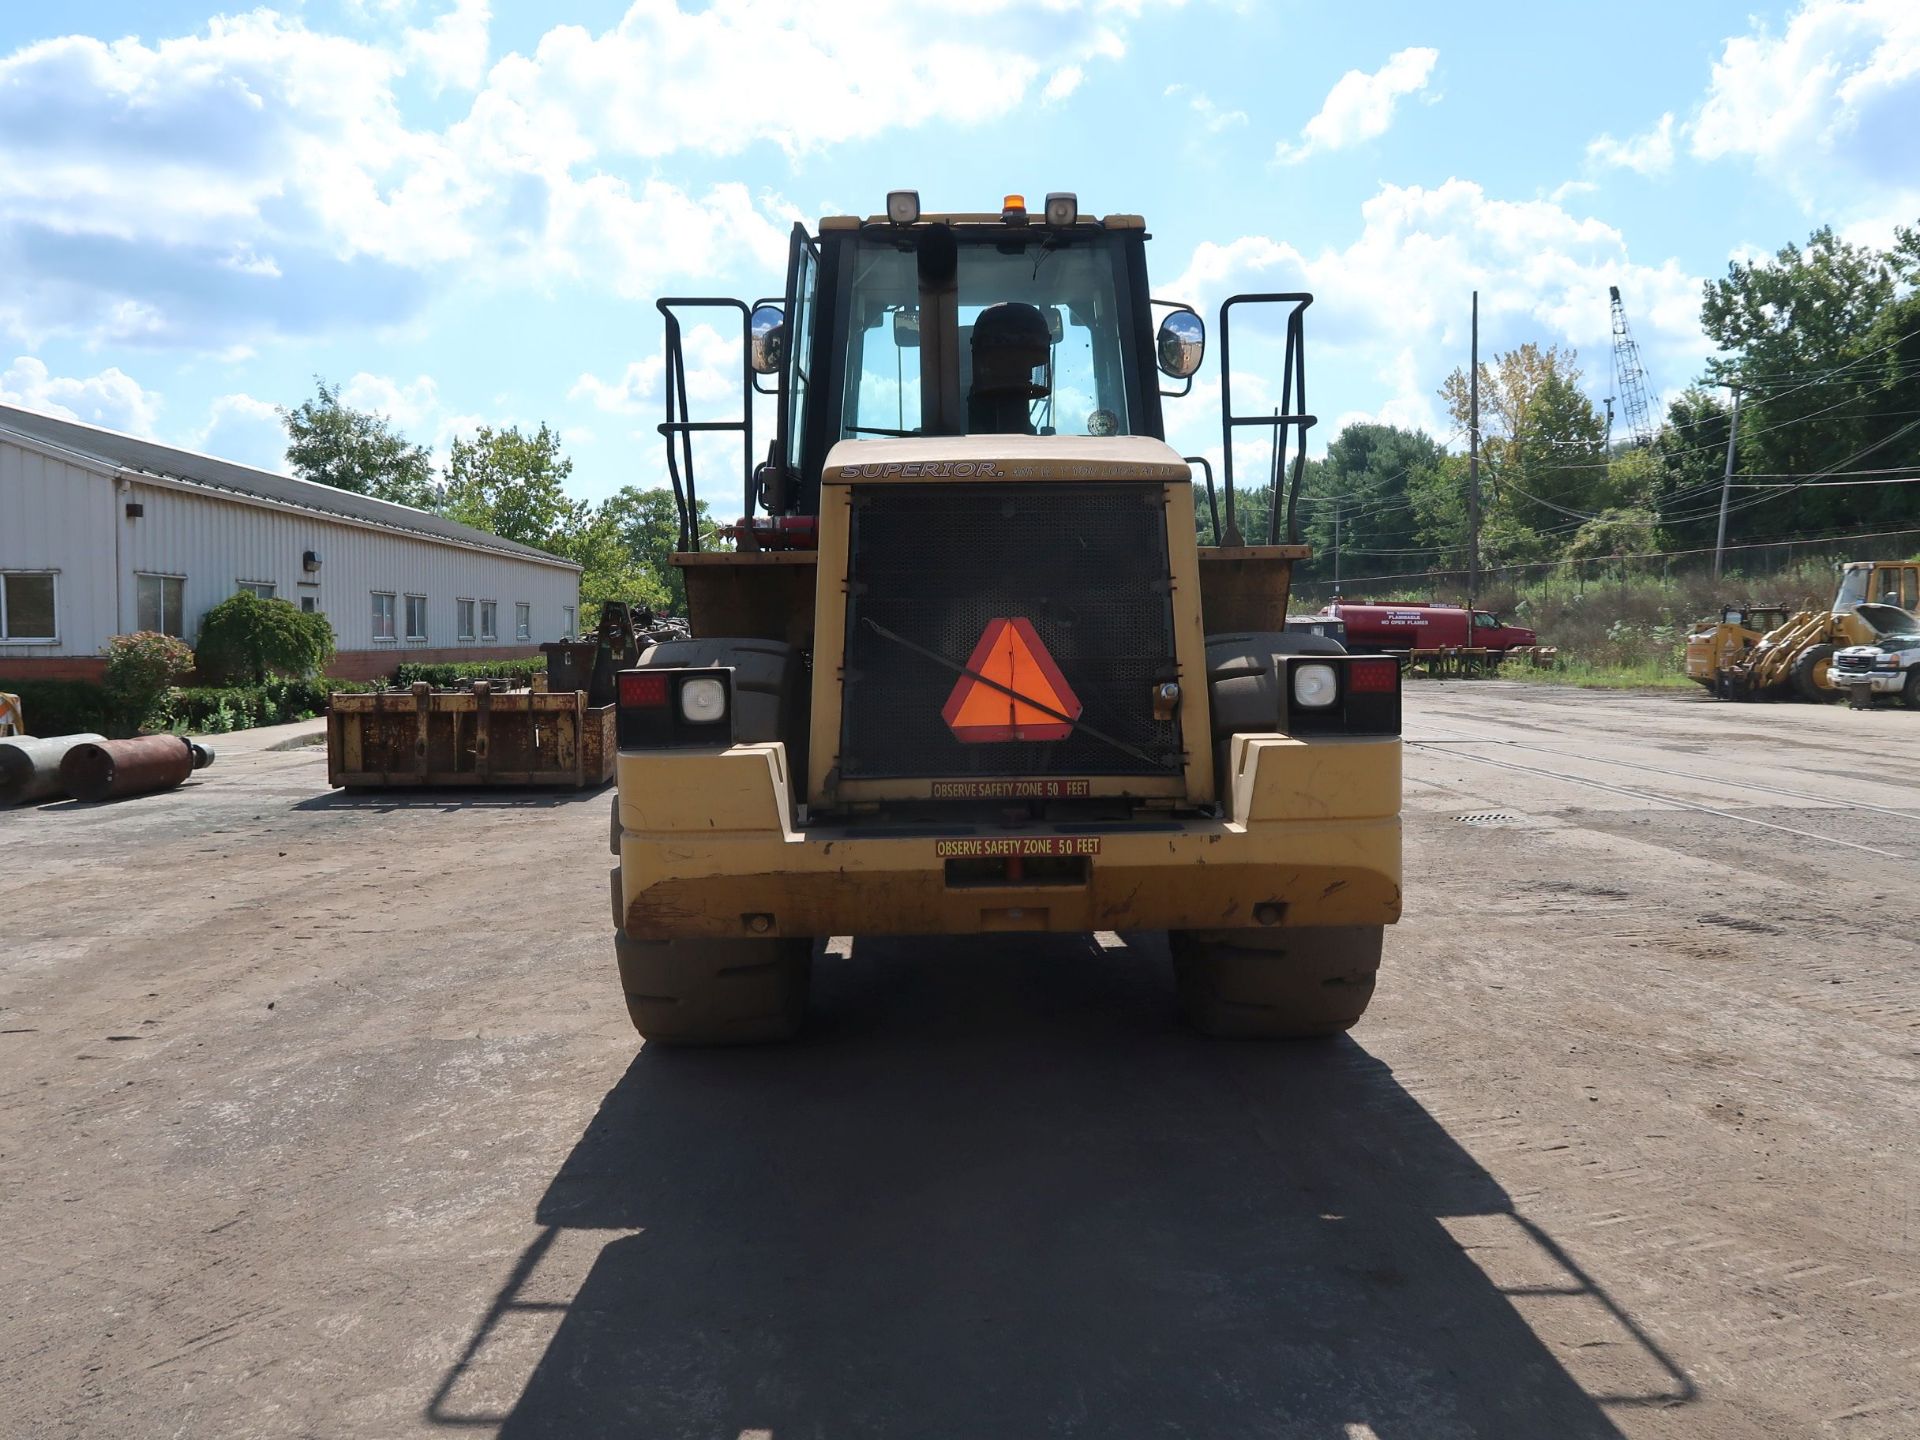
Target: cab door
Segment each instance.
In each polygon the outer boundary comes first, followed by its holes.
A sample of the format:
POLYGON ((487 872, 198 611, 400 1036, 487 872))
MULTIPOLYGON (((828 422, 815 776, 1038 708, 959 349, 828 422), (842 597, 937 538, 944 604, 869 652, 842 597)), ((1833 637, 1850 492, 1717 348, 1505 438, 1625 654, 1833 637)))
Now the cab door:
POLYGON ((784 468, 801 514, 817 514, 818 473, 809 474, 805 461, 807 422, 813 406, 814 382, 820 360, 815 347, 815 320, 820 256, 818 246, 802 224, 796 223, 791 234, 786 290, 787 308, 785 323, 786 343, 779 385, 779 414, 776 447, 778 463, 784 468))

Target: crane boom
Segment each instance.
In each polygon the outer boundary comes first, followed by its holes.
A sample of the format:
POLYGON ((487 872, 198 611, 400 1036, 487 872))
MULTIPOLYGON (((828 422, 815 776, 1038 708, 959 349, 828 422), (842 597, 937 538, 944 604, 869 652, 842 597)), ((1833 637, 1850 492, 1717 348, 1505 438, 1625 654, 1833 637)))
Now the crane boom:
POLYGON ((1632 446, 1647 447, 1654 437, 1645 373, 1637 344, 1631 335, 1619 287, 1610 286, 1614 391, 1620 402, 1632 446))

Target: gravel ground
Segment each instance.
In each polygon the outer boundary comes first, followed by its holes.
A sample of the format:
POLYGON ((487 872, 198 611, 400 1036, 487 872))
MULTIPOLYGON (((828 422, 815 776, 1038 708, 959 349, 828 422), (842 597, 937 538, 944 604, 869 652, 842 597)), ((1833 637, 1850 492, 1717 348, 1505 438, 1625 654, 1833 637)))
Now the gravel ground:
POLYGON ((1920 716, 1449 681, 1414 685, 1407 700, 1407 919, 1391 933, 1380 996, 1351 1038, 1308 1047, 1206 1043, 1176 1025, 1164 944, 1145 936, 838 942, 818 966, 811 1029, 797 1045, 737 1053, 637 1053, 611 974, 604 796, 329 793, 318 750, 264 748, 297 735, 223 738, 220 762, 168 796, 0 813, 0 1433, 28 1436, 840 1436, 1909 1437, 1919 1432, 1920 716))

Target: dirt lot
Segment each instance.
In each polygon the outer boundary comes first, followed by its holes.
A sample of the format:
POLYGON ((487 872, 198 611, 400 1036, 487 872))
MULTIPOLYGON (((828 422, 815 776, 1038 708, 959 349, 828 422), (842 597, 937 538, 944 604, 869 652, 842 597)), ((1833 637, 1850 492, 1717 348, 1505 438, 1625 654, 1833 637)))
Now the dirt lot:
POLYGON ((0 1433, 28 1436, 840 1436, 1905 1437, 1920 1433, 1920 1190, 1920 716, 1437 682, 1410 691, 1406 920, 1391 936, 1380 998, 1351 1039, 1309 1048, 1205 1043, 1176 1025, 1164 945, 1147 937, 842 943, 820 965, 811 1033, 796 1046, 739 1053, 639 1053, 616 998, 606 899, 606 798, 332 795, 319 754, 226 745, 218 765, 172 796, 0 815, 0 1433))

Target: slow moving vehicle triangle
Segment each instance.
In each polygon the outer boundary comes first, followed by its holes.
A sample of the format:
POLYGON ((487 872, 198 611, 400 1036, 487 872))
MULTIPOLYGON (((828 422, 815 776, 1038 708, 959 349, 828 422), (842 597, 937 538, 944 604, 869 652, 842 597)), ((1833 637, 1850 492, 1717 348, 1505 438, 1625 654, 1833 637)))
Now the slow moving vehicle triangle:
POLYGON ((1023 617, 997 617, 989 621, 966 667, 972 674, 960 677, 941 715, 959 740, 969 743, 1059 740, 1069 735, 1083 708, 1030 622, 1023 617))

